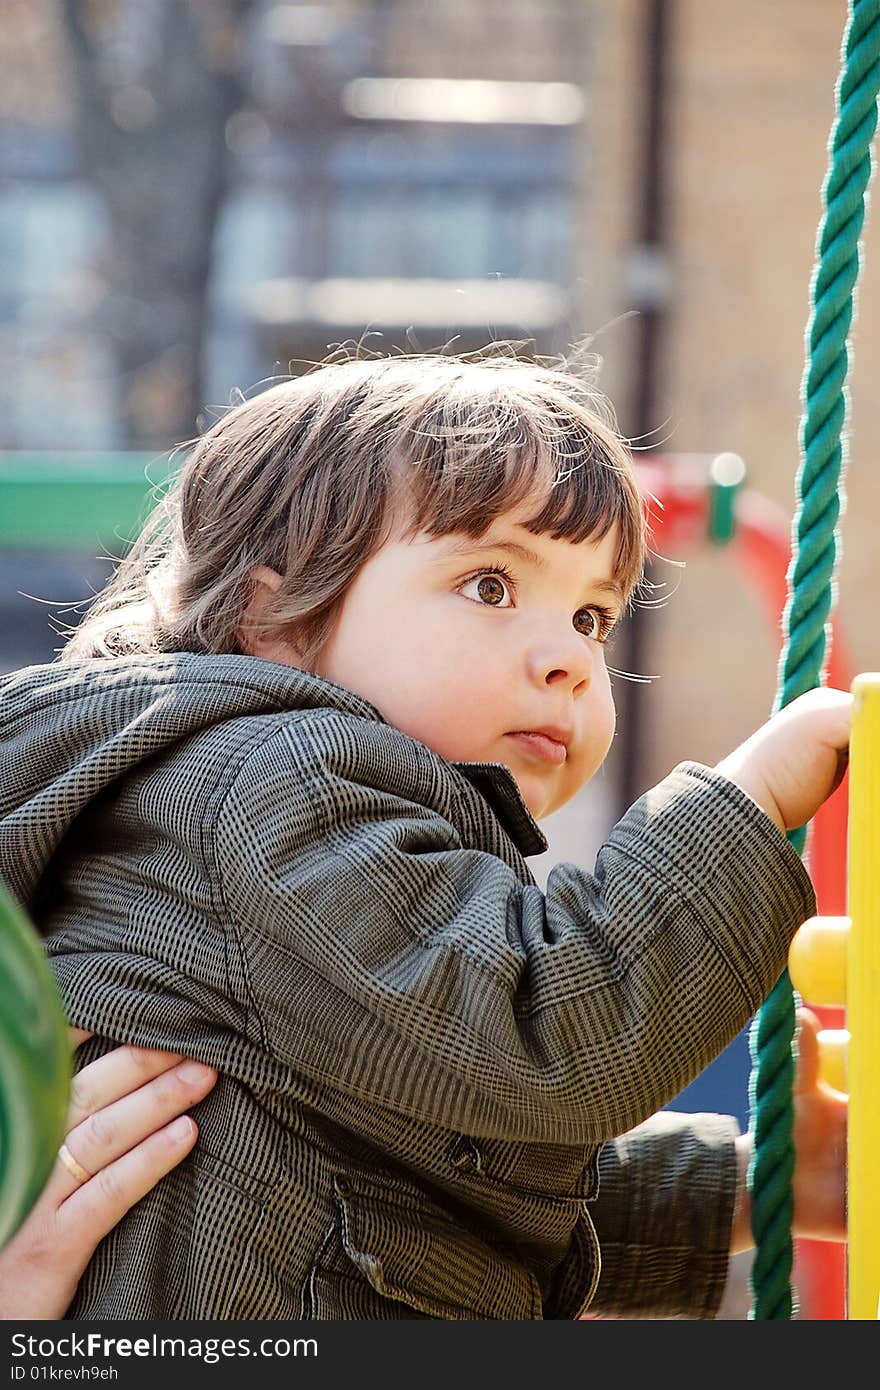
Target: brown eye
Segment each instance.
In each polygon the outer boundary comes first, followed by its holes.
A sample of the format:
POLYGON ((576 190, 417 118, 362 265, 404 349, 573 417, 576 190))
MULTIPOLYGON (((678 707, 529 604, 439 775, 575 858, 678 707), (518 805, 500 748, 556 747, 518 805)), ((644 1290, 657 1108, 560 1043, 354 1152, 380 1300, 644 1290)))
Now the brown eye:
POLYGON ((583 635, 593 638, 600 638, 602 634, 602 626, 600 618, 596 610, 589 608, 582 608, 575 613, 573 623, 577 631, 583 635))
POLYGON ((506 595, 505 585, 496 575, 484 575, 479 578, 476 585, 478 595, 481 601, 488 605, 497 606, 504 602, 506 595))
POLYGON ((514 607, 514 582, 503 570, 494 569, 484 571, 473 576, 461 585, 459 591, 465 598, 480 605, 508 609, 514 607))

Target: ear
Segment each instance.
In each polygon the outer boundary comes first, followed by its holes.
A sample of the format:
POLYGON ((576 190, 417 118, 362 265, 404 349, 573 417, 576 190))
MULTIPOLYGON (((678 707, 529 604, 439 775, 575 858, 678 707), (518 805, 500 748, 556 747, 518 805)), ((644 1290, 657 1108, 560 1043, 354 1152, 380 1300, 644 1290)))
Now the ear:
POLYGON ((282 583, 282 576, 268 566, 259 565, 252 572, 252 577, 258 590, 261 594, 261 602, 264 602, 267 595, 262 591, 267 590, 274 592, 280 588, 282 583))
POLYGON ((254 619, 260 615, 271 593, 276 592, 282 584, 282 577, 269 567, 261 565, 253 569, 254 593, 236 633, 243 652, 255 657, 302 668, 302 663, 296 648, 289 640, 276 633, 253 630, 254 619))

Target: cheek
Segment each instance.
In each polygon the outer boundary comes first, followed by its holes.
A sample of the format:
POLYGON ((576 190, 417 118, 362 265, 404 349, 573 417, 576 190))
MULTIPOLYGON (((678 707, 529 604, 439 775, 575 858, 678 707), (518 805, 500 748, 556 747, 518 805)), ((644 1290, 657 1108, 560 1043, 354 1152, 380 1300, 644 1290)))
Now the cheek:
POLYGON ((603 707, 603 719, 605 754, 609 751, 615 736, 617 719, 616 708, 608 677, 606 672, 604 676, 606 691, 603 707))
POLYGON ((408 641, 396 647, 385 677, 378 678, 382 688, 375 690, 373 701, 389 722, 451 761, 483 760, 491 754, 503 717, 503 690, 498 688, 498 665, 487 660, 485 645, 477 646, 467 642, 443 643, 436 632, 434 641, 408 641))
POLYGON ((600 708, 597 718, 597 723, 600 729, 604 748, 603 758, 610 749, 616 730, 616 708, 608 674, 603 661, 602 680, 597 685, 597 695, 601 695, 600 708))
POLYGON ((585 712, 585 728, 582 758, 578 770, 582 783, 592 777, 604 761, 612 745, 616 729, 616 712, 607 671, 603 670, 595 673, 585 712))
POLYGON ((375 701, 387 719, 404 732, 424 743, 445 758, 454 761, 486 757, 487 728, 493 730, 498 721, 497 706, 466 655, 458 653, 451 660, 426 650, 403 669, 398 669, 393 680, 385 683, 384 698, 375 701))

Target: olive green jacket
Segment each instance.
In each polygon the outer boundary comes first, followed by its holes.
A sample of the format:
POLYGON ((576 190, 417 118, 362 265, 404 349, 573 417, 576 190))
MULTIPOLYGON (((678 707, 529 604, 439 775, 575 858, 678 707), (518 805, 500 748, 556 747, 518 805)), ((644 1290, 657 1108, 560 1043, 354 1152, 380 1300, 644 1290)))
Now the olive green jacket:
POLYGON ((84 1060, 122 1040, 177 1050, 217 1066, 219 1084, 196 1111, 201 1135, 192 1156, 143 1199, 97 1249, 68 1316, 86 1319, 576 1318, 580 1313, 713 1317, 724 1285, 734 1190, 733 1121, 656 1113, 739 1033, 781 973, 793 931, 814 909, 813 889, 797 855, 765 815, 731 783, 698 764, 683 764, 622 817, 590 872, 560 863, 541 892, 524 859, 546 845, 504 766, 450 763, 386 723, 375 709, 347 691, 291 668, 242 656, 180 654, 46 665, 0 679, 0 873, 41 927, 73 1023, 96 1031, 84 1060))

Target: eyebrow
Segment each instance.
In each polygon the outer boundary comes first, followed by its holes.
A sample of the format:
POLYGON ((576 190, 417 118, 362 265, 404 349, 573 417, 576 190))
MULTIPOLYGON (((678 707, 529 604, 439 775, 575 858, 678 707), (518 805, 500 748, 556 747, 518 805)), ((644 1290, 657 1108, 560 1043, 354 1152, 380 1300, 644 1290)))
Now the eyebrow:
MULTIPOLYGON (((540 569, 546 569, 546 562, 542 556, 529 547, 511 539, 480 541, 465 537, 461 539, 449 542, 447 554, 450 556, 504 551, 540 569)), ((623 603, 624 593, 621 585, 613 579, 595 579, 588 582, 587 587, 611 595, 623 603)))

